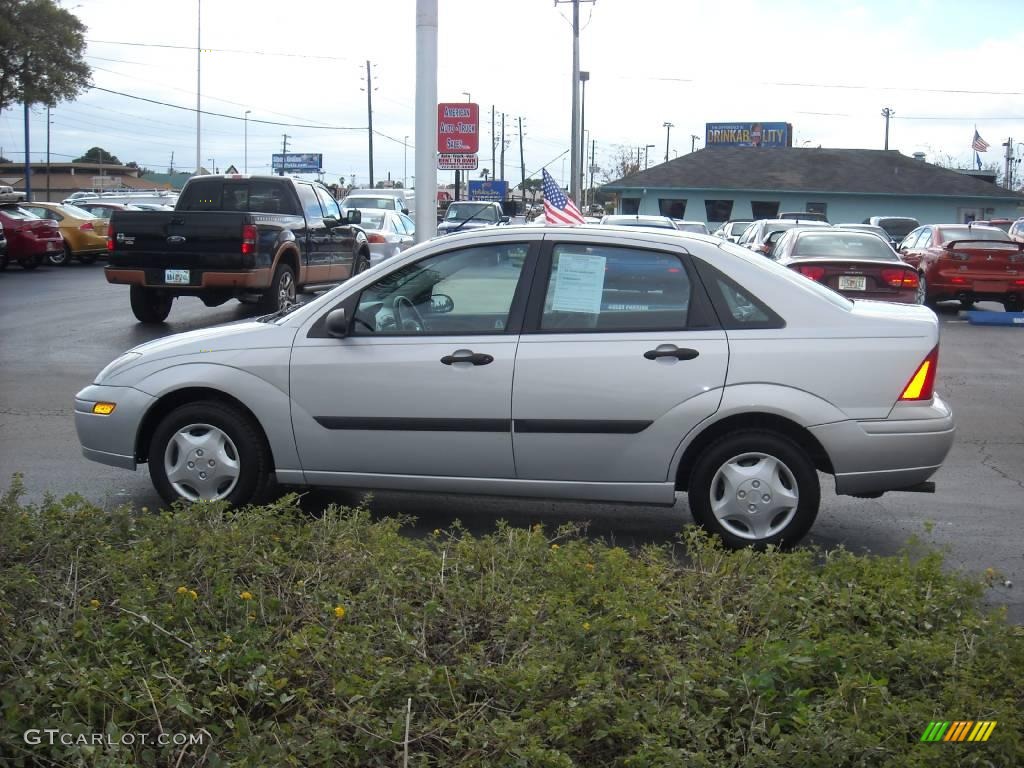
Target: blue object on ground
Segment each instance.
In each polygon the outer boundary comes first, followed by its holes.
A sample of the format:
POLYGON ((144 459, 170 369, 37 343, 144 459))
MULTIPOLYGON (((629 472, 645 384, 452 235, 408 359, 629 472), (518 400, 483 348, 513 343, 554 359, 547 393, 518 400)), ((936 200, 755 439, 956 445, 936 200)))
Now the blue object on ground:
POLYGON ((1006 326, 1015 326, 1024 328, 1024 312, 1003 312, 974 310, 962 312, 967 318, 969 323, 977 325, 1006 326))

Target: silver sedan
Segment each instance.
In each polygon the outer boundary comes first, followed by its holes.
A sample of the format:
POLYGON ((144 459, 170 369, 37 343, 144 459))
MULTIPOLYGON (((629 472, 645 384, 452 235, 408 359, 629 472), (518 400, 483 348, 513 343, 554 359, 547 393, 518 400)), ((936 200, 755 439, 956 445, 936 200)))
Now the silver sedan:
POLYGON ((109 364, 75 398, 76 428, 86 457, 130 470, 147 461, 154 484, 165 500, 223 499, 237 505, 268 497, 273 483, 641 503, 669 506, 684 491, 694 518, 731 546, 790 545, 807 533, 820 509, 819 472, 833 476, 838 494, 875 497, 889 491, 935 491, 929 479, 941 466, 954 440, 953 413, 934 390, 939 344, 938 319, 928 307, 851 300, 765 258, 711 236, 606 226, 489 228, 428 241, 359 275, 309 303, 251 321, 177 335, 143 344, 109 364))
POLYGON ((415 241, 415 223, 410 217, 400 212, 377 209, 359 209, 361 213, 361 228, 365 231, 370 250, 370 262, 371 266, 398 255, 411 247, 415 241))

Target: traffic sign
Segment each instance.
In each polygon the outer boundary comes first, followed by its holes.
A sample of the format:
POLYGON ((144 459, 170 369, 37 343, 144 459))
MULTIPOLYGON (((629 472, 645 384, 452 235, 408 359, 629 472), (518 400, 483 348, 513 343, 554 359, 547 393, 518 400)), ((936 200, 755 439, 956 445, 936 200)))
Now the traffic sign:
POLYGON ((438 103, 438 137, 437 148, 439 153, 452 154, 450 153, 464 154, 477 153, 479 149, 479 104, 461 101, 460 103, 438 103))
POLYGON ((442 153, 438 155, 437 170, 474 170, 478 168, 479 164, 479 159, 477 154, 466 154, 442 153))

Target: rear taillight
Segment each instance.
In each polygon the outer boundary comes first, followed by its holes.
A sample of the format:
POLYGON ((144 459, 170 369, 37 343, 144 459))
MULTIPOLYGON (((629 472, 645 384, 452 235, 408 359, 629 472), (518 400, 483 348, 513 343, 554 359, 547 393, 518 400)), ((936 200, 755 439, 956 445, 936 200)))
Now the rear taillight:
POLYGON ((374 233, 372 232, 367 234, 367 242, 373 244, 383 244, 387 242, 385 236, 379 233, 374 233))
POLYGON ((107 233, 107 251, 113 252, 114 248, 115 236, 115 231, 112 223, 108 224, 107 233))
POLYGON ((80 225, 79 229, 83 231, 95 231, 94 225, 90 222, 86 222, 80 225))
POLYGON ((917 288, 919 283, 917 272, 900 268, 896 269, 882 269, 881 274, 883 281, 892 288, 917 288))
POLYGON ((257 226, 250 224, 245 224, 242 228, 242 238, 241 251, 242 255, 251 255, 255 253, 257 240, 257 226))
POLYGON ((935 346, 917 369, 900 396, 900 401, 924 401, 932 399, 934 383, 936 375, 939 347, 935 346))
POLYGON ((817 266, 802 265, 798 267, 798 271, 803 275, 815 281, 820 281, 824 278, 826 271, 825 267, 817 266))

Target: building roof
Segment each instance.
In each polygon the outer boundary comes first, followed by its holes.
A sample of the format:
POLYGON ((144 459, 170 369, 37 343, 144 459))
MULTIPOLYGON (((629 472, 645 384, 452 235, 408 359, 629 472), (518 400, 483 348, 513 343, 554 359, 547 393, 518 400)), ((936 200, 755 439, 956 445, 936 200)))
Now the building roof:
POLYGON ((690 153, 607 184, 604 189, 614 191, 642 188, 655 188, 837 193, 996 198, 1024 200, 1024 196, 967 175, 906 156, 894 150, 794 148, 712 147, 690 153))

